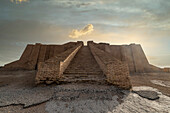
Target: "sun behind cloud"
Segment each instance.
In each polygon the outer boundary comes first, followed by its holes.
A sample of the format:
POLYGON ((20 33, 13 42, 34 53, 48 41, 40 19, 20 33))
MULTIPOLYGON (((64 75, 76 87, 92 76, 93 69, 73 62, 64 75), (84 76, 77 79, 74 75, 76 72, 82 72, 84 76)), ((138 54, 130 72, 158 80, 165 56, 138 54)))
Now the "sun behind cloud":
POLYGON ((12 2, 17 4, 20 3, 24 2, 28 2, 30 0, 9 0, 12 2))

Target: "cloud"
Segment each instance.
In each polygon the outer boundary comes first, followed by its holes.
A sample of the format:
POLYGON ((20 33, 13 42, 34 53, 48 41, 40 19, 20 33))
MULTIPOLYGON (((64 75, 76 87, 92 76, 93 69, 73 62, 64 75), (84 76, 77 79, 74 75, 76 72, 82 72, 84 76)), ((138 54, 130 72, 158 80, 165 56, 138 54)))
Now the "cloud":
POLYGON ((93 30, 93 25, 92 24, 88 24, 88 25, 84 27, 84 28, 80 30, 74 29, 72 31, 69 35, 70 38, 78 38, 84 35, 86 35, 92 32, 94 29, 93 30))
POLYGON ((12 2, 16 3, 16 4, 24 2, 28 2, 30 0, 9 0, 12 2))

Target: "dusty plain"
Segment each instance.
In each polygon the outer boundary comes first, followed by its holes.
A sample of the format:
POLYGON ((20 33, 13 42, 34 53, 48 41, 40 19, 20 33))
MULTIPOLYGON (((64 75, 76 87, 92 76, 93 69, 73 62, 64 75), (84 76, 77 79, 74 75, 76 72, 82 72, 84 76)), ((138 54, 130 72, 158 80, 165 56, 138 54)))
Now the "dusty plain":
POLYGON ((47 85, 43 84, 38 86, 35 85, 35 79, 36 71, 2 71, 1 69, 0 74, 0 113, 71 113, 69 112, 76 113, 125 113, 135 112, 152 113, 150 112, 158 113, 162 112, 163 113, 170 113, 170 73, 145 73, 141 74, 139 73, 131 74, 131 82, 133 86, 132 91, 124 90, 118 88, 107 84, 103 85, 104 84, 86 83, 76 83, 56 85, 57 84, 47 85), (135 91, 144 91, 142 90, 153 91, 157 93, 160 98, 155 100, 151 100, 142 97, 138 95, 135 91))

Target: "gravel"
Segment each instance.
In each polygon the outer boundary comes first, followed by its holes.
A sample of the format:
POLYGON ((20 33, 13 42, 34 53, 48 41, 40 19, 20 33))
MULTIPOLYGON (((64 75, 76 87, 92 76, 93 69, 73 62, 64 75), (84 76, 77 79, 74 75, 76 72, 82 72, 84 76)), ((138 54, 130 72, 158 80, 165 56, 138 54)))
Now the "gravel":
POLYGON ((36 88, 28 89, 9 89, 5 91, 1 92, 0 93, 0 107, 2 107, 12 105, 24 105, 22 106, 27 107, 39 104, 47 101, 51 99, 54 92, 50 87, 43 88, 41 87, 34 87, 36 88))
MULTIPOLYGON (((95 99, 84 98, 80 98, 72 100, 68 101, 70 100, 62 101, 64 100, 53 99, 47 102, 46 105, 46 111, 49 113, 134 113, 132 112, 139 113, 169 113, 170 111, 170 97, 163 95, 162 93, 151 87, 136 87, 132 90, 136 91, 145 90, 156 91, 156 93, 158 93, 160 98, 159 99, 155 101, 144 98, 135 93, 121 90, 121 91, 122 92, 117 95, 112 95, 110 100, 110 96, 109 99, 99 99, 95 100, 95 99), (122 94, 123 98, 119 96, 122 94)), ((71 90, 70 88, 69 92, 71 90)), ((107 93, 106 94, 108 97, 107 93)))

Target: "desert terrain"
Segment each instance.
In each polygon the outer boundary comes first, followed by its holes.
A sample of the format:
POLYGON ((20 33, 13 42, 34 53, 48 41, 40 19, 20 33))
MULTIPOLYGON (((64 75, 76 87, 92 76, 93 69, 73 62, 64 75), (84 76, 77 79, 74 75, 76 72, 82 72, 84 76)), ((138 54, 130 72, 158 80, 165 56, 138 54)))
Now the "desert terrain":
POLYGON ((107 84, 83 83, 70 83, 58 85, 54 84, 50 85, 40 84, 42 85, 35 85, 35 79, 36 71, 0 71, 0 113, 71 113, 69 112, 76 113, 127 113, 131 112, 154 113, 170 113, 170 73, 145 73, 141 74, 137 73, 135 74, 131 74, 130 79, 133 87, 131 91, 118 88, 116 86, 112 86, 107 84))

